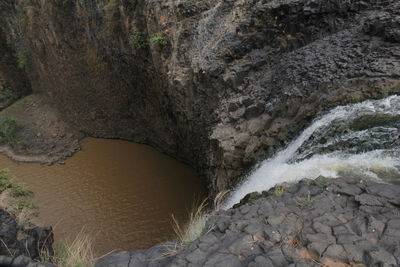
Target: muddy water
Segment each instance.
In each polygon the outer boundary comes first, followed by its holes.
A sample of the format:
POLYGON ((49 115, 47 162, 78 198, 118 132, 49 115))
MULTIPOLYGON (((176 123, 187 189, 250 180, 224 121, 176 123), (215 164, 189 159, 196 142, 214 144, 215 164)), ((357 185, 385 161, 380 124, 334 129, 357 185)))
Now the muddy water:
POLYGON ((40 207, 40 214, 36 221, 42 225, 50 225, 55 226, 56 242, 68 238, 72 238, 81 231, 95 237, 95 253, 99 256, 112 250, 147 248, 154 244, 172 237, 173 231, 170 223, 171 213, 183 220, 194 201, 205 197, 204 185, 191 168, 164 155, 147 146, 123 141, 88 138, 83 141, 82 145, 83 149, 65 162, 65 165, 43 166, 36 164, 19 164, 11 161, 4 157, 0 157, 0 169, 8 168, 11 174, 15 175, 19 181, 24 181, 35 194, 34 203, 40 207))

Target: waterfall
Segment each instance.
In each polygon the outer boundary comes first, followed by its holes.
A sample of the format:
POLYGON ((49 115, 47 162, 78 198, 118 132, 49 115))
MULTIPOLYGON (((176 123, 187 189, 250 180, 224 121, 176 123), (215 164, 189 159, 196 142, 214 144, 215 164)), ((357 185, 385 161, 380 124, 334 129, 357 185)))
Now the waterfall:
POLYGON ((284 149, 277 153, 274 157, 264 160, 230 196, 223 207, 229 208, 240 201, 245 195, 251 192, 268 190, 275 185, 284 182, 294 182, 304 178, 314 179, 321 175, 333 178, 346 176, 400 183, 400 96, 395 95, 379 100, 368 100, 360 103, 344 106, 339 106, 313 121, 305 130, 284 149))

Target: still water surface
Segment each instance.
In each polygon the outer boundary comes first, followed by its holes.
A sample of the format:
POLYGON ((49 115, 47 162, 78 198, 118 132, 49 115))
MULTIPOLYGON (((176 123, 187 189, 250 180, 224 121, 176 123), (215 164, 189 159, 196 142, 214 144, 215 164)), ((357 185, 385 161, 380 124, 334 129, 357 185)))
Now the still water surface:
POLYGON ((40 207, 40 216, 34 221, 42 225, 48 225, 55 226, 55 231, 56 242, 68 238, 72 238, 81 231, 94 237, 96 254, 101 255, 112 250, 147 248, 159 242, 167 240, 173 236, 173 231, 171 225, 171 213, 183 221, 188 211, 195 201, 205 198, 205 186, 196 174, 193 169, 169 157, 162 154, 147 146, 124 141, 87 138, 82 143, 83 149, 71 158, 65 161, 65 165, 42 166, 38 164, 18 163, 13 162, 3 156, 0 157, 0 169, 8 168, 11 174, 16 176, 17 180, 27 183, 30 190, 35 193, 34 203, 40 207))

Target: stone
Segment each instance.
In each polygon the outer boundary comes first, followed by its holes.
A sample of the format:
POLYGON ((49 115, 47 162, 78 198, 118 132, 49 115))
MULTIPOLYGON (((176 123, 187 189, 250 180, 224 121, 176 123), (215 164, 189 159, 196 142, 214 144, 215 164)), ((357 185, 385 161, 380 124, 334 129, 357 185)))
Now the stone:
POLYGON ((335 237, 334 237, 331 235, 326 234, 322 233, 319 233, 315 234, 306 234, 304 237, 305 240, 309 242, 316 242, 321 243, 319 242, 331 243, 335 243, 336 241, 335 237))
POLYGON ((230 245, 228 249, 231 253, 235 255, 239 255, 243 253, 244 250, 249 250, 254 245, 254 241, 251 235, 246 235, 241 238, 237 240, 232 244, 230 245))
POLYGON ((231 254, 216 254, 210 258, 205 262, 204 266, 207 267, 224 267, 228 266, 235 267, 240 267, 242 266, 240 262, 237 257, 231 254))
POLYGON ((267 253, 268 258, 271 260, 275 267, 276 266, 286 266, 288 263, 281 249, 280 248, 276 248, 267 253))
POLYGON ((264 225, 263 223, 259 221, 258 223, 254 223, 250 224, 244 228, 244 232, 248 233, 246 234, 254 235, 263 236, 264 229, 264 225))
POLYGON ((258 256, 253 260, 255 261, 251 263, 247 266, 252 267, 264 267, 273 266, 273 264, 271 260, 263 256, 258 256))
POLYGON ((359 201, 361 205, 376 206, 384 206, 385 204, 385 200, 382 198, 367 194, 363 194, 356 196, 355 199, 358 203, 359 201))
POLYGON ((337 243, 342 244, 353 244, 358 241, 363 239, 359 236, 351 233, 343 233, 341 234, 335 235, 337 239, 337 243))
POLYGON ((23 267, 27 266, 31 261, 31 258, 28 257, 23 255, 21 255, 15 258, 14 259, 12 263, 12 266, 19 267, 23 267))
POLYGON ((204 262, 207 257, 208 253, 204 252, 200 249, 196 249, 191 253, 186 256, 187 261, 191 263, 198 264, 202 262, 204 262))
POLYGON ((254 118, 260 116, 264 111, 264 105, 261 103, 256 104, 258 105, 254 105, 246 108, 244 113, 244 117, 248 120, 252 118, 254 118))
POLYGON ((267 221, 270 225, 275 226, 281 224, 285 218, 284 216, 277 215, 267 216, 267 221))
POLYGON ((366 189, 368 193, 381 197, 388 199, 388 201, 396 205, 400 205, 400 189, 397 187, 389 187, 382 184, 374 183, 375 184, 368 185, 366 189))
POLYGON ((384 249, 381 248, 377 250, 367 251, 366 256, 366 263, 370 266, 383 266, 387 267, 392 266, 397 266, 397 260, 391 254, 384 250, 384 249))
POLYGON ((323 254, 324 257, 327 257, 337 259, 345 259, 347 258, 347 254, 342 245, 333 244, 329 246, 323 254))
POLYGON ((315 221, 312 225, 313 229, 317 232, 320 233, 324 233, 330 235, 332 234, 332 228, 330 227, 331 226, 325 225, 317 221, 315 221))
POLYGON ((347 254, 348 259, 353 262, 362 262, 363 260, 364 251, 366 251, 360 246, 358 246, 350 244, 343 244, 343 246, 347 254))
POLYGON ((128 262, 130 262, 131 257, 131 253, 127 251, 121 251, 123 252, 113 253, 102 258, 96 263, 95 267, 104 267, 109 266, 122 267, 126 267, 128 262))
POLYGON ((312 242, 306 247, 310 250, 314 252, 319 256, 317 257, 322 257, 323 254, 326 249, 330 244, 331 243, 319 242, 312 242))

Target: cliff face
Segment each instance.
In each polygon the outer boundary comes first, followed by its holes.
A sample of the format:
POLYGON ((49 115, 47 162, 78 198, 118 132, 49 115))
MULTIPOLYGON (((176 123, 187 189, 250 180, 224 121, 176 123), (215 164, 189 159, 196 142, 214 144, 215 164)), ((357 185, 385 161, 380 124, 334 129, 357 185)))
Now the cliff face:
MULTIPOLYGON (((283 0, 235 0, 177 1, 111 0, 107 1, 81 0, 5 0, 0 3, 0 21, 8 49, 13 50, 14 58, 22 64, 33 90, 45 94, 51 103, 58 108, 70 125, 91 136, 121 138, 147 143, 194 166, 209 179, 211 192, 215 192, 231 186, 259 159, 270 155, 297 133, 318 112, 334 105, 382 96, 399 91, 400 63, 399 57, 400 27, 400 5, 394 0, 283 0)), ((0 74, 4 77, 4 68, 0 68, 0 74)))

